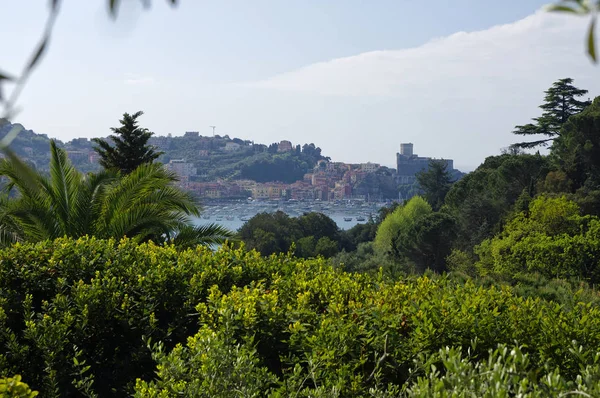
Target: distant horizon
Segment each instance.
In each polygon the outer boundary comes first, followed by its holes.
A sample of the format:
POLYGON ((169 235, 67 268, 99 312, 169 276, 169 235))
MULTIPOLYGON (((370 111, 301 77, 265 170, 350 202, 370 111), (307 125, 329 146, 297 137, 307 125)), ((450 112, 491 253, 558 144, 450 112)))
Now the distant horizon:
MULTIPOLYGON (((218 133, 266 142, 292 141, 317 142, 327 155, 348 163, 374 162, 393 165, 399 142, 414 142, 419 152, 434 158, 449 158, 468 171, 520 139, 510 131, 538 116, 544 93, 557 79, 572 77, 576 86, 590 90, 590 99, 600 93, 598 70, 584 54, 585 24, 578 18, 542 11, 548 0, 496 4, 470 0, 433 0, 427 4, 384 0, 370 5, 358 0, 284 2, 230 0, 224 3, 182 2, 174 9, 161 0, 145 11, 138 1, 122 2, 117 20, 109 18, 104 2, 64 2, 47 53, 29 81, 18 104, 22 111, 14 120, 64 142, 77 137, 104 137, 124 112, 145 111, 141 124, 160 136, 193 129, 211 135, 210 125, 216 125, 218 133)), ((38 40, 48 9, 43 5, 34 7, 22 2, 9 2, 0 34, 20 39, 5 42, 2 71, 13 75, 22 68, 38 40)))
MULTIPOLYGON (((90 141, 94 138, 108 138, 109 134, 104 136, 92 137, 74 137, 67 141, 62 140, 59 138, 51 136, 45 133, 40 133, 18 122, 11 122, 12 125, 20 124, 24 130, 31 131, 38 135, 46 135, 51 140, 57 140, 65 144, 77 139, 85 139, 90 141)), ((343 160, 338 160, 331 157, 333 162, 339 162, 349 164, 372 163, 376 163, 389 168, 396 169, 395 158, 393 163, 387 163, 379 161, 369 160, 362 162, 351 162, 343 160)), ((437 159, 450 159, 454 160, 454 168, 464 173, 468 173, 473 171, 479 166, 469 166, 456 163, 456 159, 449 157, 441 157, 437 159)), ((186 132, 198 132, 200 137, 204 137, 213 138, 212 134, 208 135, 203 135, 197 130, 187 130, 180 134, 176 134, 170 133, 172 137, 183 137, 186 132)), ((248 141, 257 142, 253 139, 249 139, 233 136, 229 134, 222 134, 216 133, 215 136, 223 137, 228 136, 232 139, 239 139, 243 141, 248 141)), ((282 139, 292 142, 293 146, 298 144, 302 145, 312 143, 310 142, 294 142, 292 139, 282 139)), ((159 134, 153 133, 153 137, 169 137, 169 134, 159 134)), ((260 145, 268 145, 279 142, 282 140, 275 142, 259 142, 260 145)), ((311 142, 323 150, 324 156, 329 156, 317 142, 311 142)), ((430 157, 426 153, 425 155, 416 153, 421 156, 430 157)), ((400 141, 397 145, 399 154, 400 141)))

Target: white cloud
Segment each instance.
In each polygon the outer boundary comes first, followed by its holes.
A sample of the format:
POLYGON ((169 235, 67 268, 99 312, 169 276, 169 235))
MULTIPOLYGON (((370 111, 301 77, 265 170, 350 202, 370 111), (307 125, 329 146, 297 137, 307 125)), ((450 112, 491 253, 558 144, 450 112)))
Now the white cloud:
POLYGON ((130 85, 150 85, 154 83, 155 82, 154 78, 146 76, 142 76, 134 74, 128 74, 125 80, 124 81, 125 84, 130 85))
POLYGON ((577 86, 590 90, 590 96, 600 95, 600 68, 593 65, 585 55, 584 41, 588 20, 540 11, 519 21, 475 32, 461 32, 433 40, 416 48, 374 51, 314 64, 260 81, 243 84, 265 98, 279 98, 268 117, 276 120, 282 113, 291 122, 287 133, 320 143, 326 153, 336 159, 354 161, 376 161, 392 165, 400 142, 414 142, 419 154, 437 157, 454 158, 457 165, 477 166, 487 156, 499 153, 500 149, 520 139, 510 133, 515 125, 523 124, 539 114, 538 106, 542 101, 544 92, 556 79, 573 77, 577 86))
POLYGON ((402 97, 420 95, 440 95, 440 91, 468 96, 481 91, 480 84, 500 86, 504 81, 512 86, 545 75, 552 80, 566 73, 575 73, 574 65, 586 67, 583 50, 584 31, 586 25, 582 19, 539 11, 535 14, 514 23, 496 26, 486 30, 471 33, 459 32, 447 37, 435 39, 419 47, 407 49, 374 51, 314 64, 258 82, 248 83, 254 87, 315 93, 327 95, 360 96, 395 96, 402 97))

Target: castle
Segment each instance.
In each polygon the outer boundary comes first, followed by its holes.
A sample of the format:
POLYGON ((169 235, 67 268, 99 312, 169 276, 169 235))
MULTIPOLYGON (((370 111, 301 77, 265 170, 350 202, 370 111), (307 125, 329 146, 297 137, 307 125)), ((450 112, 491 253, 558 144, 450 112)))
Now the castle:
MULTIPOLYGON (((428 157, 420 157, 412 151, 414 148, 412 143, 400 143, 400 153, 396 154, 397 171, 398 181, 401 184, 413 184, 416 179, 416 174, 422 171, 426 171, 432 158, 428 157)), ((447 170, 454 173, 453 160, 449 159, 438 159, 447 163, 447 170)))

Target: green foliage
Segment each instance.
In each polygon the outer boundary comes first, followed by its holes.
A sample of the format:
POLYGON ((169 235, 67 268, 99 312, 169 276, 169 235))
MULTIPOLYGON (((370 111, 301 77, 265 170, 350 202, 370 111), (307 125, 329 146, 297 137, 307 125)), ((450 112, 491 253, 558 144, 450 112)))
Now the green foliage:
POLYGON ((321 155, 321 150, 313 144, 305 144, 301 150, 296 149, 289 152, 277 153, 277 144, 271 144, 272 151, 264 145, 254 143, 234 138, 215 136, 211 137, 181 136, 179 137, 169 137, 164 148, 165 154, 158 159, 166 163, 172 159, 185 159, 195 165, 198 175, 194 178, 204 181, 214 181, 220 179, 231 180, 246 178, 261 182, 277 181, 291 183, 302 179, 305 173, 309 173, 320 159, 329 159, 321 155), (226 151, 225 147, 230 141, 241 145, 238 151, 226 151))
POLYGON ((292 183, 302 179, 304 175, 312 170, 319 160, 324 159, 328 159, 321 155, 321 149, 312 144, 304 144, 301 151, 295 150, 285 153, 277 153, 277 144, 275 143, 270 145, 268 150, 259 155, 244 159, 234 167, 238 170, 240 178, 250 179, 259 182, 269 182, 276 181, 286 183, 292 183))
POLYGON ((279 211, 273 213, 260 213, 253 217, 242 226, 238 232, 239 239, 244 242, 249 249, 255 249, 265 256, 277 253, 285 253, 289 250, 293 242, 301 237, 301 231, 296 221, 283 212, 279 211))
POLYGON ((359 244, 366 242, 372 242, 375 238, 378 226, 378 225, 371 216, 366 223, 359 223, 349 229, 340 231, 340 244, 342 248, 347 251, 352 251, 356 250, 359 244))
MULTIPOLYGON (((50 142, 49 138, 45 135, 41 134, 37 134, 30 130, 21 129, 10 143, 10 149, 20 158, 32 163, 38 168, 42 168, 46 169, 50 159, 50 151, 48 150, 50 142)), ((0 139, 6 139, 11 130, 18 125, 7 123, 2 126, 0 122, 0 139)), ((58 146, 64 145, 59 141, 57 141, 58 146)))
POLYGON ((394 238, 393 243, 393 252, 397 258, 407 258, 419 272, 429 269, 439 272, 446 271, 445 259, 450 253, 455 237, 455 219, 447 213, 441 212, 426 215, 416 219, 414 223, 407 229, 400 229, 394 238))
MULTIPOLYGON (((591 106, 579 114, 571 117, 564 127, 561 135, 555 142, 552 148, 552 155, 560 171, 557 173, 563 173, 563 192, 576 192, 576 201, 584 201, 595 193, 597 197, 600 186, 600 97, 595 99, 591 106)), ((595 202, 596 208, 600 202, 595 202)), ((598 214, 598 210, 594 209, 596 214, 598 214)))
POLYGON ((572 85, 574 79, 568 78, 557 80, 545 93, 544 102, 540 107, 543 111, 542 116, 533 119, 535 123, 522 126, 516 126, 513 133, 519 135, 545 135, 550 138, 529 142, 525 142, 514 144, 514 146, 524 148, 533 148, 542 145, 546 145, 561 135, 562 126, 567 122, 570 117, 579 113, 591 104, 589 101, 581 101, 577 99, 587 93, 587 90, 579 89, 572 85))
POLYGON ((145 163, 124 177, 109 171, 86 175, 79 173, 70 162, 64 150, 59 149, 52 140, 50 171, 49 176, 33 171, 14 158, 0 160, 0 175, 7 179, 6 190, 16 191, 16 195, 0 198, 0 237, 4 245, 18 241, 38 241, 66 236, 73 237, 91 235, 101 238, 120 238, 128 236, 139 241, 152 239, 158 242, 173 238, 181 232, 178 242, 202 244, 221 243, 233 234, 220 228, 196 229, 191 228, 191 216, 199 216, 199 211, 191 195, 173 186, 176 176, 158 164, 145 163))
POLYGON ((321 256, 327 258, 334 256, 338 251, 338 243, 326 236, 322 236, 317 242, 315 246, 315 250, 314 252, 316 256, 321 256))
POLYGON ((154 347, 153 359, 158 363, 157 381, 148 382, 137 379, 135 397, 140 398, 152 398, 181 396, 202 398, 259 397, 277 380, 268 370, 260 365, 260 360, 250 342, 237 344, 233 338, 222 332, 216 332, 206 327, 202 327, 198 333, 188 339, 185 346, 178 344, 170 353, 164 353, 162 344, 154 347))
POLYGON ((595 64, 597 60, 595 32, 596 26, 596 14, 600 7, 600 1, 594 0, 562 0, 555 4, 552 4, 549 8, 550 11, 558 12, 577 15, 585 15, 592 14, 592 18, 587 31, 586 40, 586 47, 587 53, 595 64))
POLYGON ((363 242, 358 244, 356 250, 352 251, 347 251, 343 250, 332 258, 332 264, 336 267, 349 272, 355 272, 377 274, 380 270, 388 277, 395 280, 404 275, 406 270, 390 255, 374 249, 373 241, 363 242))
MULTIPOLYGON (((418 371, 413 365, 425 354, 434 353, 447 346, 469 348, 474 361, 486 362, 492 350, 499 344, 511 344, 515 341, 527 342, 526 352, 530 359, 519 369, 534 375, 547 367, 557 368, 566 381, 574 381, 585 366, 594 364, 595 351, 600 338, 600 321, 597 317, 598 308, 580 304, 569 312, 547 301, 518 298, 509 289, 481 288, 470 282, 455 284, 446 279, 433 280, 425 277, 397 282, 387 282, 376 277, 339 272, 318 261, 295 263, 295 268, 282 271, 279 278, 241 288, 233 288, 228 294, 212 288, 207 302, 198 304, 199 322, 216 333, 231 333, 235 338, 234 346, 240 347, 251 342, 260 361, 278 381, 271 391, 263 389, 259 395, 276 397, 293 396, 365 396, 371 391, 379 394, 408 387, 418 371)), ((182 363, 174 356, 169 364, 184 370, 198 368, 189 361, 182 363)), ((184 375, 172 381, 173 385, 183 384, 193 376, 184 375)), ((241 377, 232 372, 227 378, 232 382, 241 377)), ((256 366, 247 366, 250 374, 260 368, 256 366)))
POLYGON ((471 251, 473 247, 485 239, 491 237, 500 230, 502 221, 513 211, 513 207, 519 199, 524 200, 527 196, 534 197, 536 193, 538 183, 543 182, 549 170, 549 160, 544 156, 523 154, 519 155, 504 154, 499 156, 488 157, 483 164, 453 185, 446 197, 445 204, 446 210, 456 219, 457 227, 457 238, 453 247, 462 250, 471 251))
POLYGON ((365 197, 378 197, 386 199, 398 199, 399 189, 402 189, 402 193, 406 195, 411 195, 405 197, 410 197, 414 196, 414 192, 419 192, 416 186, 403 186, 399 187, 394 173, 389 169, 385 167, 381 167, 375 172, 367 174, 354 185, 352 191, 354 195, 362 195, 365 197))
POLYGON ((21 381, 21 375, 16 375, 13 377, 6 377, 0 378, 0 396, 7 398, 32 398, 37 396, 38 392, 31 390, 27 384, 21 381))
POLYGON ((295 252, 298 257, 307 258, 319 256, 330 257, 338 252, 341 238, 339 229, 334 221, 323 213, 310 212, 296 218, 290 217, 283 212, 279 211, 273 213, 262 213, 253 217, 241 227, 238 233, 240 240, 244 242, 249 249, 255 249, 265 256, 277 253, 287 253, 295 242, 295 252))
POLYGON ((456 272, 463 273, 470 276, 476 276, 477 270, 474 264, 474 260, 467 252, 456 249, 453 249, 450 253, 446 258, 447 269, 452 272, 456 272))
POLYGON ((445 197, 450 189, 452 181, 452 177, 450 172, 447 168, 448 164, 443 160, 437 160, 434 159, 430 160, 428 170, 417 173, 416 178, 420 187, 424 192, 423 196, 432 207, 436 211, 440 209, 444 202, 445 197))
POLYGON ((160 247, 150 243, 139 245, 130 240, 103 241, 92 238, 82 238, 76 241, 68 239, 14 246, 0 252, 0 375, 20 374, 44 396, 76 396, 94 393, 100 396, 130 396, 136 378, 151 380, 154 376, 155 364, 143 339, 150 338, 170 350, 178 343, 183 343, 198 330, 194 307, 205 300, 211 287, 216 286, 225 293, 233 286, 243 286, 253 281, 269 278, 284 267, 285 259, 264 260, 255 252, 249 253, 224 247, 215 253, 203 247, 178 252, 173 246, 160 247))
POLYGON ((258 160, 243 166, 240 171, 242 179, 250 179, 259 182, 270 182, 274 181, 286 183, 292 183, 302 179, 305 173, 310 170, 310 164, 291 153, 290 154, 276 155, 268 159, 258 160))
POLYGON ((394 241, 398 235, 406 235, 418 220, 423 217, 432 213, 431 206, 422 198, 417 196, 413 198, 404 205, 397 208, 383 220, 378 228, 374 243, 376 249, 384 253, 390 253, 394 252, 394 241))
POLYGON ((546 369, 556 370, 565 382, 577 383, 577 376, 587 377, 586 366, 595 366, 596 350, 600 343, 600 311, 597 305, 576 300, 569 308, 536 298, 522 298, 509 287, 483 287, 469 280, 461 284, 450 278, 411 277, 392 282, 381 275, 354 274, 333 268, 324 259, 300 260, 287 256, 262 257, 258 253, 224 247, 214 253, 202 247, 183 251, 125 240, 118 243, 85 238, 75 241, 68 239, 14 246, 0 252, 0 375, 21 374, 43 396, 268 396, 392 396, 424 387, 416 376, 434 380, 442 376, 421 365, 421 357, 434 364, 443 360, 435 354, 447 346, 469 351, 469 361, 484 364, 499 344, 528 344, 522 351, 529 357, 518 369, 532 375, 531 383, 541 383, 546 369))
MULTIPOLYGON (((408 389, 406 396, 418 398, 475 397, 487 398, 516 396, 526 398, 564 397, 569 395, 590 397, 600 395, 600 353, 594 354, 590 364, 582 368, 581 373, 575 381, 565 379, 558 368, 545 367, 540 373, 531 371, 531 360, 525 346, 509 348, 505 345, 500 345, 496 350, 490 350, 489 359, 475 362, 469 353, 465 356, 461 349, 445 348, 428 358, 420 358, 418 364, 426 368, 427 375, 419 378, 415 385, 408 389)), ((577 348, 572 349, 577 354, 577 348)))
POLYGON ((120 121, 121 127, 115 128, 111 128, 114 134, 109 136, 113 143, 112 145, 103 139, 94 137, 93 141, 98 145, 94 148, 100 157, 100 163, 106 170, 117 170, 124 174, 128 174, 136 170, 139 166, 147 163, 151 163, 162 154, 147 144, 153 133, 147 129, 139 127, 137 120, 143 113, 141 110, 132 115, 125 113, 120 121))
POLYGON ((600 279, 600 271, 598 264, 600 257, 600 219, 594 216, 580 216, 578 205, 564 198, 549 198, 541 196, 531 202, 528 214, 520 213, 507 223, 503 231, 494 238, 483 241, 475 250, 480 259, 477 265, 482 274, 492 273, 508 276, 523 272, 538 272, 548 278, 569 278, 576 277, 596 284, 600 279))

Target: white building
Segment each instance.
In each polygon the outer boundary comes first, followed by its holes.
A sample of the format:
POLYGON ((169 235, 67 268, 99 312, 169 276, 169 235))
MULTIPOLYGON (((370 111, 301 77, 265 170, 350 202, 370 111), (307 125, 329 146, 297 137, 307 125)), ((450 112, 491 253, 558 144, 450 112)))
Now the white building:
POLYGON ((370 173, 377 171, 380 167, 380 165, 375 163, 368 162, 366 163, 362 163, 360 166, 361 171, 365 172, 370 173))
POLYGON ((239 151, 241 147, 241 145, 237 143, 233 142, 227 142, 225 145, 224 150, 228 152, 232 152, 239 151))
POLYGON ((176 173, 182 181, 187 179, 191 176, 197 175, 197 170, 193 163, 189 163, 182 159, 177 160, 173 159, 165 167, 170 170, 176 173))

